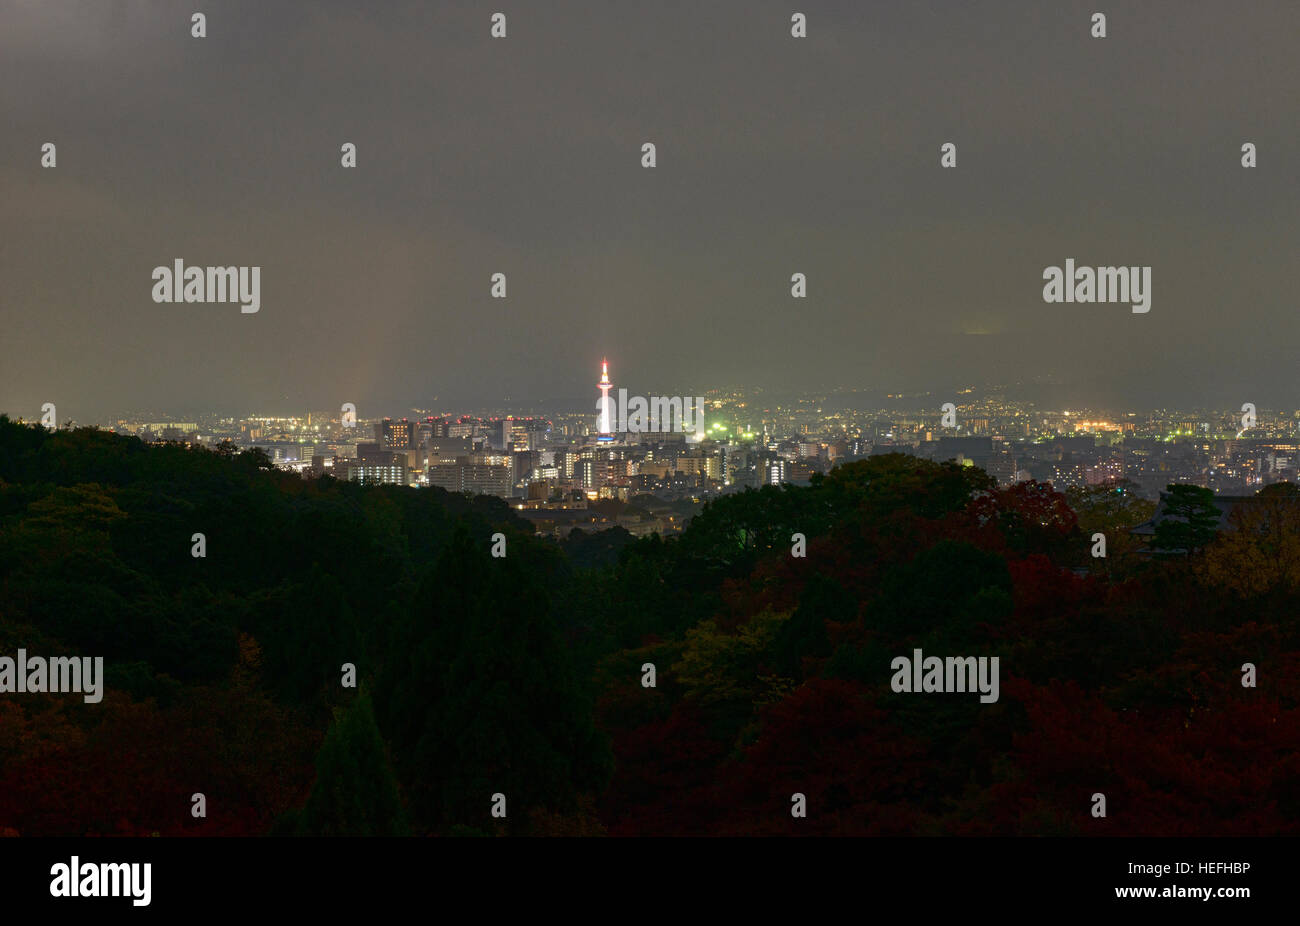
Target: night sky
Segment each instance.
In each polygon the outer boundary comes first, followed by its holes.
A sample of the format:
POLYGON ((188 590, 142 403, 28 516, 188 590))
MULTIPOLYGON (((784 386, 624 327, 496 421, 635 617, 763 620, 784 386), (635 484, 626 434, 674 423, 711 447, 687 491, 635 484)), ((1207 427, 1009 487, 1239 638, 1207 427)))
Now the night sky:
POLYGON ((571 2, 403 3, 0 0, 0 411, 36 418, 44 401, 83 421, 129 413, 289 413, 356 402, 360 416, 501 402, 593 404, 600 359, 608 355, 614 382, 636 393, 692 394, 739 383, 774 389, 944 390, 967 382, 1049 382, 1072 402, 1298 408, 1300 185, 1300 3, 1280 2, 811 2, 571 2), (194 265, 260 265, 262 311, 244 316, 234 304, 154 304, 150 271, 179 257, 194 265), (1124 304, 1044 304, 1042 269, 1065 262, 1152 266, 1152 311, 1137 316, 1124 304), (791 11, 808 14, 808 39, 790 38, 791 11), (808 299, 790 298, 790 274, 808 274, 808 299), (489 277, 508 274, 508 299, 489 298, 489 277), (939 168, 940 144, 957 143, 958 167, 939 168), (489 16, 507 13, 508 38, 492 40, 489 16), (1108 38, 1089 36, 1093 11, 1108 14, 1108 38), (207 38, 190 38, 190 14, 207 14, 207 38), (340 145, 358 145, 358 168, 340 167, 340 145), (1259 167, 1242 169, 1241 144, 1257 144, 1259 167), (644 141, 658 145, 658 167, 639 166, 644 141), (41 169, 40 146, 57 144, 57 168, 41 169))

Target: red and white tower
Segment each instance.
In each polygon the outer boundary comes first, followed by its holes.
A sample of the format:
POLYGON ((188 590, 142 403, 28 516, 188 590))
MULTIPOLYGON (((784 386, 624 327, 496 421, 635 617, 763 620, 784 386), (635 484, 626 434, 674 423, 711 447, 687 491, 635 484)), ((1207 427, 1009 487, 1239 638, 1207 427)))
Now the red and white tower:
POLYGON ((601 398, 599 406, 598 433, 601 439, 612 440, 612 412, 609 392, 612 387, 612 383, 609 377, 607 360, 602 359, 601 377, 598 386, 601 392, 601 398))

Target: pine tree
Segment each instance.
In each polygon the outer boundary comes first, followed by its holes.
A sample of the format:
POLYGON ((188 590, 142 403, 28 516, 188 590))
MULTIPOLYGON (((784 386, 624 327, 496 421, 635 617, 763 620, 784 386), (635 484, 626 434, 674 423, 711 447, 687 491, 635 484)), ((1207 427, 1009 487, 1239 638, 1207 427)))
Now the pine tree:
POLYGON ((363 690, 350 707, 335 710, 335 720, 320 749, 316 759, 317 777, 307 802, 298 819, 297 830, 299 835, 395 836, 408 834, 408 829, 395 778, 376 722, 369 694, 363 690))
POLYGON ((462 528, 448 545, 420 589, 417 606, 387 661, 388 669, 380 693, 381 719, 392 742, 398 772, 408 787, 413 818, 422 826, 448 833, 455 824, 493 829, 502 822, 489 817, 491 794, 507 794, 509 813, 504 828, 520 832, 533 810, 573 812, 580 794, 595 792, 608 779, 609 748, 595 730, 591 698, 581 688, 569 654, 557 630, 543 577, 548 569, 547 554, 523 538, 511 538, 508 558, 490 558, 487 542, 475 541, 462 528))

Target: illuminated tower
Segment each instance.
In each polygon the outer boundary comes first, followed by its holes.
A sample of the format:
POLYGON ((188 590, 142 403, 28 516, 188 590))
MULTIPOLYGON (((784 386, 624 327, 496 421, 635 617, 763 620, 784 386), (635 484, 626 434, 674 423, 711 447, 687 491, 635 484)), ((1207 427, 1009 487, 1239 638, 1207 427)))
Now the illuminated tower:
POLYGON ((599 407, 600 413, 598 424, 598 440, 612 440, 611 401, 609 397, 609 391, 612 387, 608 372, 607 361, 603 359, 601 378, 598 384, 601 394, 601 398, 599 407))

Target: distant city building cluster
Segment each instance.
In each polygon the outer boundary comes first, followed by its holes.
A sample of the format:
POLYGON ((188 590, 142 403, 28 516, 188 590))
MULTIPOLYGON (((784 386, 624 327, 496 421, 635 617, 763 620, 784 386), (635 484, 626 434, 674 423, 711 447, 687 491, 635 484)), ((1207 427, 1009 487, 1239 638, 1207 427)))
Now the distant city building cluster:
POLYGON ((704 396, 708 417, 698 416, 702 428, 615 430, 626 416, 608 414, 609 373, 602 363, 599 401, 589 411, 543 416, 452 414, 346 421, 335 415, 311 413, 301 417, 254 417, 193 422, 118 421, 115 430, 151 440, 178 441, 211 447, 260 448, 276 466, 311 478, 326 475, 367 484, 392 484, 502 497, 542 532, 562 537, 575 527, 600 529, 618 524, 639 535, 675 533, 690 519, 690 507, 717 495, 765 485, 801 484, 843 462, 878 454, 899 453, 981 467, 1003 485, 1030 479, 1048 483, 1059 491, 1123 478, 1136 484, 1143 496, 1154 499, 1170 484, 1192 484, 1226 495, 1248 495, 1275 481, 1300 481, 1300 412, 1260 413, 1246 429, 1236 412, 1159 410, 1116 413, 1082 409, 1044 411, 1027 402, 1008 401, 995 387, 977 399, 975 387, 959 390, 951 403, 920 412, 854 407, 853 393, 840 393, 768 404, 760 391, 714 391, 704 396), (602 499, 627 503, 625 514, 613 517, 602 499))

